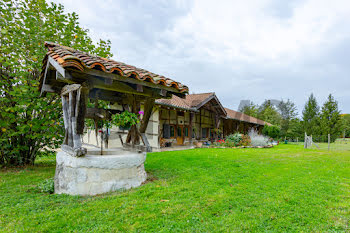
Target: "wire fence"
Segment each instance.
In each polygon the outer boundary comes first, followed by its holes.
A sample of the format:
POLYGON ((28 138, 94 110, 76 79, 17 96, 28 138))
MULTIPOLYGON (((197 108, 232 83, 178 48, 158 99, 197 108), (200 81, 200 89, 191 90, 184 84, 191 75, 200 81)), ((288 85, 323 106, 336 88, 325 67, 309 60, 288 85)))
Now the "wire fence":
POLYGON ((350 138, 335 138, 337 139, 333 139, 330 134, 329 141, 328 143, 328 136, 322 135, 315 135, 309 136, 308 137, 311 137, 311 143, 307 138, 306 136, 304 140, 304 138, 293 138, 287 139, 285 143, 291 144, 302 145, 308 149, 313 149, 335 151, 350 151, 350 138), (309 144, 310 145, 306 145, 304 144, 309 144), (306 143, 305 141, 306 138, 306 143))

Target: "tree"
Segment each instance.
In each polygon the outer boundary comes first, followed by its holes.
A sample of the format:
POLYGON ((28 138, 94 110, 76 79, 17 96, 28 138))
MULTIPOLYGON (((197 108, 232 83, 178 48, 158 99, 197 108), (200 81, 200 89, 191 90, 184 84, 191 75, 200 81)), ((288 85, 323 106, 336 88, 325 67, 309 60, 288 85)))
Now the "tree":
POLYGON ((263 104, 259 107, 259 111, 257 117, 257 118, 265 121, 274 125, 280 126, 281 124, 281 116, 279 112, 277 110, 271 103, 269 100, 265 100, 263 104))
POLYGON ((341 116, 343 125, 342 129, 343 127, 343 136, 346 137, 350 137, 350 114, 341 114, 341 116))
POLYGON ((300 141, 303 140, 305 135, 304 134, 302 122, 297 118, 293 118, 295 119, 290 120, 289 125, 289 127, 285 135, 284 136, 288 138, 290 138, 296 140, 298 138, 300 141))
POLYGON ((62 5, 53 3, 47 4, 45 0, 18 0, 6 1, 0 0, 0 122, 0 165, 18 165, 33 164, 39 150, 46 150, 57 147, 61 142, 63 134, 60 99, 55 95, 49 95, 40 98, 38 90, 38 82, 42 64, 41 60, 47 52, 43 45, 45 41, 55 42, 101 56, 108 57, 112 56, 110 49, 110 41, 100 40, 95 46, 88 34, 88 30, 84 29, 79 25, 77 14, 73 13, 64 14, 62 5))
POLYGON ((343 130, 342 125, 342 121, 338 107, 338 103, 337 102, 331 94, 330 93, 327 100, 322 107, 321 113, 320 115, 321 135, 326 136, 327 136, 329 133, 331 137, 331 141, 334 142, 336 138, 340 136, 343 130))
POLYGON ((318 107, 317 101, 313 94, 311 94, 309 98, 304 107, 304 109, 302 113, 303 127, 304 133, 305 131, 308 135, 317 134, 319 133, 319 105, 318 107))
POLYGON ((287 101, 283 101, 283 100, 279 103, 278 108, 281 115, 281 136, 287 136, 288 131, 290 127, 290 122, 295 119, 296 119, 297 114, 296 110, 297 111, 295 104, 288 99, 287 101))
POLYGON ((239 109, 239 111, 245 114, 253 117, 257 117, 259 108, 258 108, 257 104, 256 106, 253 102, 250 102, 250 104, 246 106, 245 106, 241 109, 239 109))
POLYGON ((264 127, 262 132, 263 134, 268 136, 274 139, 278 139, 280 136, 280 128, 278 126, 274 125, 268 126, 267 123, 264 127))

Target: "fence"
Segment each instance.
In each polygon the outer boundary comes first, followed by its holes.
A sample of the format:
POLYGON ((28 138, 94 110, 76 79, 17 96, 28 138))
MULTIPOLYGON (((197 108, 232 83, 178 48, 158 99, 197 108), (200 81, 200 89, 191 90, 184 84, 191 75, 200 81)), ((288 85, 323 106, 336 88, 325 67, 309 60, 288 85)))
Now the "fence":
POLYGON ((313 149, 335 151, 350 151, 350 138, 335 138, 331 136, 333 135, 309 135, 309 136, 305 134, 305 138, 291 138, 287 139, 289 145, 290 144, 294 144, 303 145, 305 149, 306 148, 309 149, 313 149))

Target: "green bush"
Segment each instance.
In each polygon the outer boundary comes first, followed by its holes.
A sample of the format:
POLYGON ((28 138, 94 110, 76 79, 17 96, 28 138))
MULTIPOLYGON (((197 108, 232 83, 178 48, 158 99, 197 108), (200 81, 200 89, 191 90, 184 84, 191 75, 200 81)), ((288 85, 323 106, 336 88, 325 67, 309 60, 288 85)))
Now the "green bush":
POLYGON ((125 127, 127 128, 132 126, 138 123, 139 123, 139 119, 137 115, 135 113, 127 112, 129 111, 125 111, 119 114, 116 114, 112 116, 112 124, 117 125, 115 126, 125 127))
POLYGON ((263 134, 270 137, 274 139, 276 139, 280 137, 280 128, 278 126, 274 125, 271 126, 265 125, 262 132, 263 134))
POLYGON ((53 194, 54 192, 54 178, 50 178, 45 180, 39 184, 38 185, 37 187, 40 192, 45 193, 53 194))
POLYGON ((231 134, 227 136, 225 141, 227 142, 225 143, 229 143, 235 145, 233 146, 238 146, 240 143, 242 139, 242 134, 238 133, 234 133, 236 134, 231 134))

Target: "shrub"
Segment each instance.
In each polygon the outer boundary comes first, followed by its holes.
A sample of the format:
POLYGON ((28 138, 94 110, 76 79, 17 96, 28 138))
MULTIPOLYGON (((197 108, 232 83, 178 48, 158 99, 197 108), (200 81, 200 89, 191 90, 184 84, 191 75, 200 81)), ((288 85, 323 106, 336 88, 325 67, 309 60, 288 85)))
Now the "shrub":
POLYGON ((242 135, 242 139, 239 144, 241 146, 250 146, 251 144, 251 140, 249 136, 247 135, 242 135))
POLYGON ((280 135, 280 128, 277 126, 273 125, 271 126, 265 125, 262 132, 263 132, 263 134, 270 137, 274 139, 277 139, 280 135))
POLYGON ((232 144, 234 144, 234 146, 238 146, 242 140, 242 134, 238 133, 234 133, 236 134, 231 134, 226 137, 226 141, 232 144))
POLYGON ((54 178, 49 178, 51 179, 47 179, 42 182, 37 186, 40 192, 52 194, 54 193, 54 178))
POLYGON ((249 136, 251 140, 251 145, 254 146, 267 146, 268 144, 268 142, 269 138, 265 136, 257 134, 259 133, 253 129, 249 132, 249 136))

